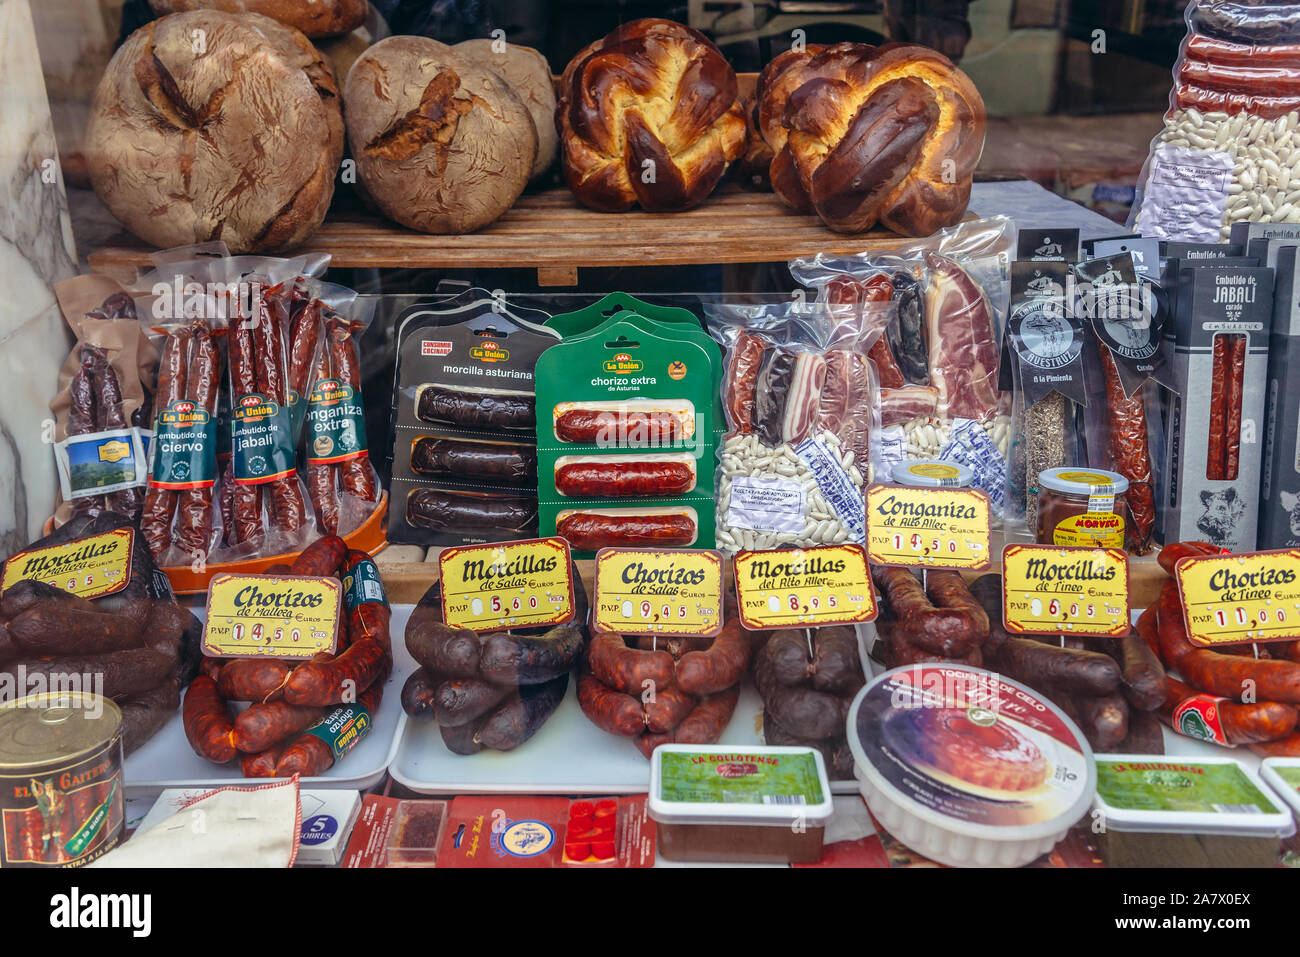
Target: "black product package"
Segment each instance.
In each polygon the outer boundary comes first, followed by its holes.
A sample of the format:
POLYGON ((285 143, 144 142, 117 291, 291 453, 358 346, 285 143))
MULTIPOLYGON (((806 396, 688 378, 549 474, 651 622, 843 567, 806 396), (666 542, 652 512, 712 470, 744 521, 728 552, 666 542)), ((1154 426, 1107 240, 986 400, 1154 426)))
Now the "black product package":
POLYGON ((1256 543, 1263 443, 1264 407, 1273 296, 1273 270, 1255 265, 1226 265, 1221 262, 1179 265, 1173 367, 1179 395, 1171 400, 1167 432, 1164 540, 1168 542, 1201 539, 1234 551, 1251 551, 1256 543))
POLYGON ((1288 385, 1289 378, 1300 368, 1300 246, 1288 245, 1278 249, 1274 303, 1269 349, 1265 404, 1265 433, 1257 547, 1264 549, 1300 546, 1300 390, 1288 385))
POLYGON ((471 544, 529 538, 537 535, 537 504, 534 370, 540 353, 559 341, 557 335, 540 324, 548 317, 535 311, 504 306, 484 293, 473 291, 444 303, 411 307, 399 319, 393 414, 394 438, 388 536, 390 542, 431 546, 471 544))

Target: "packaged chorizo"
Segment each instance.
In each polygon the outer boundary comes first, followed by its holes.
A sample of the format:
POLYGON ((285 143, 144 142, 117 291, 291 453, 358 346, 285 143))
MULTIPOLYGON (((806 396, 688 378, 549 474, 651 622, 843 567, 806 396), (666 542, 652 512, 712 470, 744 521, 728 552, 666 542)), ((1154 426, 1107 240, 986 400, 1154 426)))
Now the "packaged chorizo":
POLYGON ((1300 119, 1300 11, 1295 5, 1260 5, 1219 0, 1193 0, 1184 11, 1187 31, 1173 69, 1173 83, 1161 133, 1151 142, 1149 154, 1139 178, 1140 189, 1133 210, 1133 225, 1142 235, 1167 240, 1219 243, 1229 240, 1233 227, 1249 222, 1286 223, 1300 218, 1300 154, 1292 145, 1300 119))
POLYGON ((1134 554, 1150 552, 1160 531, 1161 504, 1157 496, 1156 468, 1165 453, 1161 407, 1174 380, 1168 366, 1164 327, 1168 319, 1167 300, 1158 294, 1160 287, 1138 275, 1132 255, 1122 253, 1077 264, 1076 311, 1085 318, 1089 335, 1084 354, 1089 374, 1089 400, 1085 414, 1087 465, 1116 473, 1127 482, 1125 547, 1134 554))
POLYGON ((563 535, 580 557, 590 557, 600 547, 642 545, 713 548, 713 466, 717 437, 713 415, 720 358, 717 346, 697 327, 660 322, 622 310, 595 327, 569 337, 544 352, 537 363, 537 479, 540 535, 563 535))
POLYGON ((879 381, 881 426, 872 437, 872 460, 887 475, 898 462, 939 458, 966 466, 975 472, 974 484, 988 494, 995 513, 1001 514, 1005 495, 1010 447, 1010 398, 999 384, 1000 343, 1008 299, 1015 230, 1009 217, 996 216, 940 230, 930 237, 906 242, 887 253, 813 257, 789 263, 795 280, 817 289, 818 300, 837 310, 861 311, 881 302, 892 302, 897 312, 869 353, 879 381))
POLYGON ((1172 367, 1176 393, 1170 400, 1169 437, 1163 454, 1169 489, 1163 520, 1164 541, 1204 540, 1233 551, 1252 551, 1256 545, 1262 469, 1264 412, 1273 303, 1274 271, 1266 267, 1219 262, 1179 262, 1176 270, 1177 286, 1172 367))
POLYGON ((58 390, 50 406, 55 418, 54 451, 60 486, 55 522, 61 524, 74 514, 113 511, 138 522, 145 495, 152 402, 153 365, 157 355, 136 321, 136 307, 130 291, 108 277, 87 275, 57 283, 56 296, 76 343, 60 371, 58 390))
POLYGON ((558 335, 540 325, 549 315, 512 306, 482 290, 471 290, 443 301, 411 307, 398 320, 397 366, 393 399, 394 436, 388 541, 424 545, 471 544, 534 537, 538 527, 535 367, 544 350, 558 341, 558 335))
POLYGON ((291 400, 301 444, 302 470, 311 503, 322 533, 346 535, 360 526, 376 508, 381 496, 380 479, 371 459, 363 397, 360 340, 373 315, 374 300, 362 300, 350 289, 317 282, 296 282, 290 306, 289 359, 291 400))
POLYGON ((725 306, 709 309, 711 331, 728 350, 721 388, 728 429, 719 446, 716 503, 718 546, 727 551, 784 546, 817 546, 862 541, 865 534, 864 488, 872 479, 872 437, 879 427, 876 370, 868 355, 894 315, 894 303, 873 303, 864 310, 832 309, 824 304, 791 302, 775 306, 725 306))

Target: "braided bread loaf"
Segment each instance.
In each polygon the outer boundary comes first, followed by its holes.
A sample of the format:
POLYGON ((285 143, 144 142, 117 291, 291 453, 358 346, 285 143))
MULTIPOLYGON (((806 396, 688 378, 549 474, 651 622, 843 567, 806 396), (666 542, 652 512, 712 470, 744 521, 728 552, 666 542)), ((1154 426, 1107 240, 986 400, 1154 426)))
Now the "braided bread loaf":
POLYGON ((770 170, 774 190, 790 207, 815 213, 833 230, 849 233, 864 232, 879 223, 905 235, 922 236, 961 220, 969 199, 972 174, 982 151, 986 123, 983 101, 971 80, 944 56, 926 47, 907 44, 868 45, 844 43, 778 58, 764 71, 759 106, 759 129, 775 153, 770 170))
POLYGON ((745 120, 739 100, 736 74, 717 48, 700 32, 672 21, 651 18, 630 22, 579 52, 567 66, 561 80, 557 117, 565 179, 578 200, 591 208, 609 212, 624 211, 637 204, 650 211, 678 211, 703 203, 745 146, 745 120))

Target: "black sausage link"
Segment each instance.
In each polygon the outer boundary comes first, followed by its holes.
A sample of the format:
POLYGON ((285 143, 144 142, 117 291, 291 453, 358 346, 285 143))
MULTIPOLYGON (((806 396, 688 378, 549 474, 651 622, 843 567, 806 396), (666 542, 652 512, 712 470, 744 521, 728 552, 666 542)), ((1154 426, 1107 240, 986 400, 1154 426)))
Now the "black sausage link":
POLYGON ((504 701, 512 692, 512 688, 473 678, 442 681, 434 689, 430 703, 433 715, 441 725, 453 727, 468 723, 486 715, 504 701))
POLYGON ((488 442, 477 442, 422 436, 413 442, 411 457, 411 469, 420 474, 462 476, 493 478, 511 482, 524 482, 536 479, 536 448, 527 445, 488 442))
POLYGON ((548 682, 521 688, 487 717, 474 739, 483 746, 502 751, 513 750, 529 740, 559 707, 567 689, 569 677, 566 673, 548 682))
POLYGON ((993 663, 997 670, 1034 688, 1050 685, 1059 687, 1073 694, 1086 695, 1105 695, 1117 690, 1121 681, 1120 668, 1110 656, 1090 651, 1068 648, 1024 638, 1008 638, 1002 645, 993 663))
POLYGON ((417 417, 426 422, 443 422, 469 429, 532 429, 535 425, 535 396, 510 393, 482 393, 468 392, 438 385, 426 385, 420 389, 417 404, 417 417))
POLYGON ((538 506, 536 497, 518 496, 463 495, 432 489, 417 489, 410 493, 407 500, 407 519, 410 525, 437 531, 455 531, 467 534, 487 534, 500 531, 524 533, 536 530, 538 521, 538 506))

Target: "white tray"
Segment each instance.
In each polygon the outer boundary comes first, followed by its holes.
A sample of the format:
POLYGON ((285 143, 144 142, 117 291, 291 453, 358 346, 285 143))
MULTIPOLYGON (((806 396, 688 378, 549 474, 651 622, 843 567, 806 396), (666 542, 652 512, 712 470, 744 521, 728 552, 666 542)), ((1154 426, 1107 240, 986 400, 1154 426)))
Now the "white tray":
MULTIPOLYGON (((394 668, 386 686, 383 699, 371 731, 324 775, 300 779, 303 787, 367 790, 381 781, 394 758, 407 717, 399 704, 402 683, 415 666, 401 639, 411 606, 394 607, 390 633, 393 637, 394 668)), ((216 765, 196 755, 186 741, 179 709, 171 720, 146 743, 127 759, 124 769, 124 791, 130 797, 151 797, 168 788, 213 788, 240 782, 259 784, 274 779, 250 779, 243 777, 237 760, 225 765, 216 765)), ((195 613, 202 617, 201 608, 195 613)))
MULTIPOLYGON (((576 682, 572 680, 560 707, 531 740, 512 752, 484 751, 474 755, 457 755, 446 749, 435 720, 409 719, 390 770, 393 779, 417 793, 435 794, 460 793, 600 794, 639 793, 649 790, 650 765, 631 740, 601 730, 583 715, 576 699, 576 682)), ((762 744, 758 721, 762 704, 758 694, 747 675, 742 683, 739 703, 718 746, 748 747, 762 744)), ((833 794, 854 794, 857 790, 856 780, 832 781, 833 794)), ((393 636, 396 645, 399 634, 395 608, 393 636)), ((409 610, 402 617, 404 629, 409 610)))

